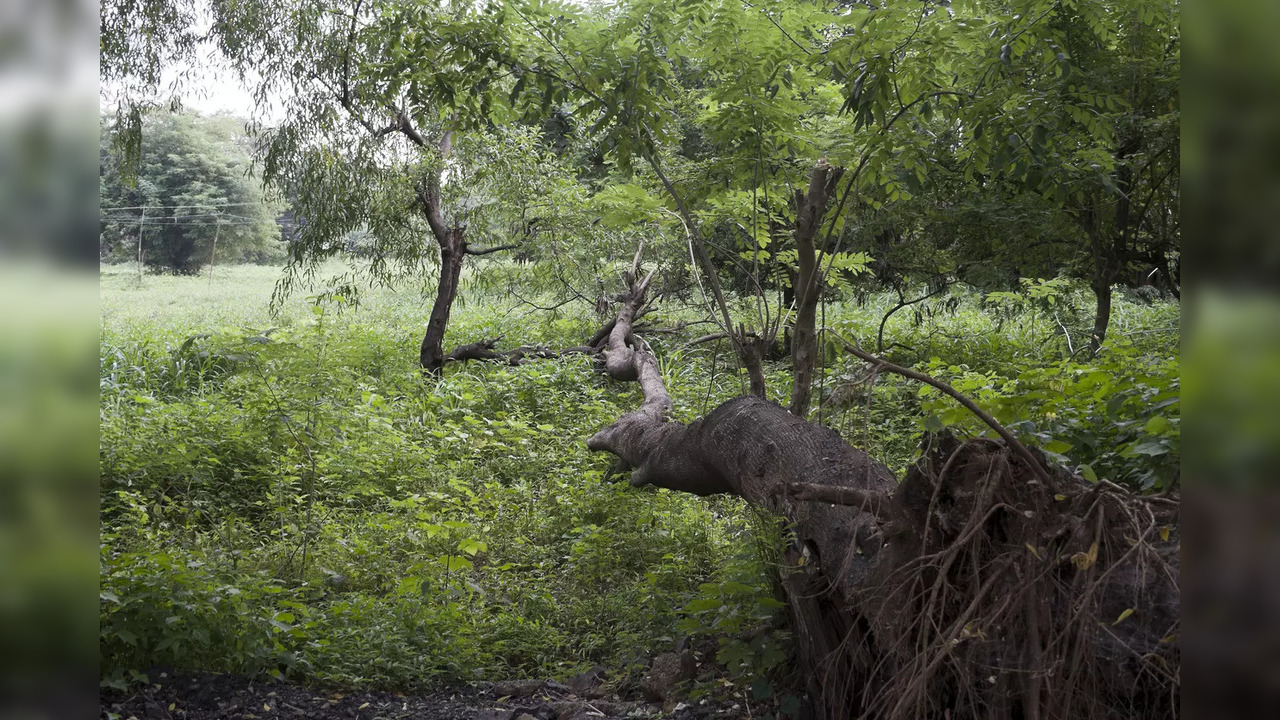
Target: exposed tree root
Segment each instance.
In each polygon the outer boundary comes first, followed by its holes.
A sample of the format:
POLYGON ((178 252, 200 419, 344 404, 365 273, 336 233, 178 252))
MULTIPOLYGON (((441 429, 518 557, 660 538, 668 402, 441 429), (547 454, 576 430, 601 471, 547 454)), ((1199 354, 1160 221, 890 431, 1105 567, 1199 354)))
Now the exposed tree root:
POLYGON ((885 544, 860 608, 869 614, 881 659, 876 690, 866 694, 861 712, 873 717, 1146 718, 1164 718, 1178 715, 1179 665, 1178 503, 1154 501, 1101 485, 1091 485, 1061 470, 1043 483, 1003 444, 983 439, 964 443, 943 435, 906 476, 893 499, 902 516, 884 527, 885 544))

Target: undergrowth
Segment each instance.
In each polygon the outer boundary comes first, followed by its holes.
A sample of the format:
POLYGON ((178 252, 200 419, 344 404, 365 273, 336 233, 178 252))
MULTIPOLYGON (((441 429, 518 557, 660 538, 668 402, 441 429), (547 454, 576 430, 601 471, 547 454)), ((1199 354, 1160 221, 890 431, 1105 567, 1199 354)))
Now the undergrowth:
MULTIPOLYGON (((566 677, 600 663, 635 681, 649 658, 689 638, 715 644, 715 669, 698 690, 765 699, 803 684, 793 676, 785 609, 773 594, 771 561, 783 539, 731 498, 702 499, 665 491, 638 492, 613 478, 609 458, 588 454, 584 439, 640 403, 639 389, 610 385, 582 356, 513 367, 479 363, 448 367, 439 382, 426 382, 414 363, 427 306, 418 293, 369 290, 354 307, 340 297, 295 298, 274 317, 266 310, 274 279, 271 268, 234 267, 208 278, 146 278, 141 288, 125 271, 104 273, 101 353, 101 664, 105 684, 127 686, 158 665, 270 675, 343 687, 425 688, 444 682, 528 676, 566 677)), ((1095 360, 1077 352, 1078 330, 1087 320, 1079 291, 1065 288, 1048 312, 1031 296, 992 299, 974 295, 897 314, 887 324, 888 354, 955 384, 1030 441, 1091 474, 1135 487, 1164 489, 1177 481, 1179 412, 1176 306, 1119 301, 1113 338, 1095 360)), ((873 346, 888 298, 848 299, 823 309, 828 335, 815 416, 900 472, 913 461, 921 431, 949 425, 978 435, 984 430, 943 398, 893 376, 873 377, 839 348, 838 337, 873 346)), ((579 345, 601 322, 591 308, 567 306, 553 315, 533 311, 494 289, 471 294, 455 312, 446 345, 503 335, 505 344, 579 345)), ((744 390, 726 347, 688 347, 679 335, 652 336, 679 420, 689 421, 744 390)), ((784 399, 790 376, 781 361, 768 369, 772 399, 784 399)), ((660 325, 680 318, 661 310, 649 321, 660 325)))

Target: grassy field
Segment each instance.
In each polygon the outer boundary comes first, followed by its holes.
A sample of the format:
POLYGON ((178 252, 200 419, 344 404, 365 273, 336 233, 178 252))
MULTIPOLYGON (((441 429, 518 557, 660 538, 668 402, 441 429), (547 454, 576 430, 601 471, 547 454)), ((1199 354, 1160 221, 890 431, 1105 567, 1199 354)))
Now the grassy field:
MULTIPOLYGON (((715 639, 729 693, 763 680, 788 685, 790 646, 768 568, 780 534, 732 498, 699 499, 665 491, 638 492, 610 480, 609 459, 588 453, 584 439, 640 403, 639 390, 607 383, 583 357, 509 367, 476 363, 448 368, 443 380, 428 384, 415 365, 429 303, 418 290, 368 290, 356 308, 314 304, 298 292, 273 316, 268 308, 278 267, 219 267, 215 277, 138 277, 126 267, 104 268, 101 280, 101 662, 105 682, 124 686, 157 665, 276 675, 346 687, 414 688, 473 678, 568 675, 597 663, 632 672, 683 634, 715 639)), ((1108 348, 1094 361, 1077 352, 1090 319, 1086 294, 1065 286, 1049 304, 1026 293, 993 298, 964 294, 951 306, 927 303, 894 316, 886 331, 895 359, 927 369, 972 395, 1023 435, 1083 472, 1153 489, 1175 481, 1179 454, 1177 305, 1119 301, 1108 348)), ((974 433, 984 430, 949 402, 895 377, 870 378, 830 342, 819 392, 822 420, 899 471, 911 460, 922 429, 944 424, 974 433)), ((464 287, 446 345, 503 335, 505 344, 577 345, 599 326, 593 310, 567 306, 553 316, 531 310, 503 292, 464 287)), ((653 337, 680 420, 690 420, 744 389, 725 349, 683 347, 687 337, 653 337)), ((890 297, 872 296, 828 305, 823 316, 832 332, 870 344, 890 297)), ((782 362, 770 367, 771 394, 782 399, 790 376, 782 362)))

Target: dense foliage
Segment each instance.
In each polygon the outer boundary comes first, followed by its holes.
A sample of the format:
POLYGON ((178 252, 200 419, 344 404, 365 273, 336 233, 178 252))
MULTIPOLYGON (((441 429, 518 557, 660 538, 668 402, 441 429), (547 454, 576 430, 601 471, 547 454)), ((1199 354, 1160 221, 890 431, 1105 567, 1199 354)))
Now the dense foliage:
MULTIPOLYGON (((282 275, 244 266, 207 284, 172 277, 134 288, 117 269, 106 272, 102 348, 102 645, 104 682, 123 687, 157 665, 181 665, 355 686, 414 687, 464 679, 568 675, 601 662, 626 687, 649 658, 687 636, 715 650, 697 690, 772 701, 785 714, 803 690, 778 582, 786 529, 738 500, 630 490, 605 457, 588 455, 583 440, 638 405, 637 392, 609 381, 581 354, 514 365, 460 361, 442 341, 579 346, 615 313, 635 257, 655 268, 654 307, 635 328, 658 360, 676 421, 692 421, 728 398, 755 391, 822 425, 901 474, 934 432, 993 436, 992 429, 936 390, 873 370, 847 353, 858 346, 927 372, 976 400, 1019 437, 1087 480, 1148 492, 1174 491, 1180 482, 1178 0, 1055 0, 835 3, 800 0, 632 0, 590 7, 543 0, 467 3, 391 0, 117 0, 103 11, 104 80, 120 97, 111 142, 103 144, 104 205, 255 206, 243 226, 142 226, 143 261, 182 273, 196 272, 218 243, 218 257, 265 251, 263 190, 247 172, 246 142, 229 119, 146 114, 160 99, 158 67, 210 48, 254 86, 259 103, 283 106, 282 120, 247 127, 263 182, 298 218, 282 275)), ((104 253, 129 254, 129 218, 103 224, 104 253)))
POLYGON ((140 259, 149 269, 193 275, 210 262, 267 262, 284 260, 284 246, 276 219, 279 204, 268 201, 261 182, 251 171, 251 143, 241 120, 228 116, 203 117, 195 114, 154 114, 145 118, 140 165, 131 173, 123 167, 117 147, 119 129, 104 117, 101 137, 100 188, 101 203, 100 252, 103 259, 115 262, 140 259))
MULTIPOLYGON (((779 287, 783 298, 760 292, 755 332, 783 322, 802 251, 793 237, 802 210, 796 198, 820 158, 841 170, 818 231, 817 255, 836 284, 872 267, 876 281, 905 289, 960 279, 987 289, 1008 289, 1021 277, 1077 276, 1089 281, 1099 308, 1091 334, 1105 338, 1112 285, 1150 284, 1176 293, 1178 286, 1179 3, 1175 0, 1032 0, 996 2, 829 4, 799 0, 658 2, 642 0, 589 8, 552 2, 226 2, 211 0, 211 43, 255 86, 261 101, 286 104, 282 122, 261 128, 264 176, 282 190, 308 222, 293 250, 291 269, 306 274, 343 247, 338 238, 355 231, 368 237, 376 279, 416 276, 436 256, 417 195, 447 163, 443 218, 480 239, 523 242, 527 253, 576 257, 559 267, 581 268, 581 252, 542 245, 555 236, 626 254, 634 247, 633 235, 600 232, 599 219, 643 225, 666 240, 669 259, 687 262, 686 241, 716 257, 718 272, 735 274, 745 287, 779 287), (527 145, 529 129, 536 129, 545 149, 527 145), (561 161, 547 166, 548 149, 561 161)), ((163 99, 155 66, 196 52, 195 2, 111 3, 103 15, 104 80, 121 95, 121 125, 135 127, 138 105, 163 99)))
MULTIPOLYGON (((737 501, 634 491, 613 482, 607 459, 588 454, 581 440, 635 402, 597 375, 586 360, 540 361, 518 367, 476 363, 448 371, 438 385, 425 386, 412 359, 418 304, 413 293, 368 289, 359 309, 297 300, 273 320, 266 311, 275 274, 246 265, 206 282, 160 278, 136 289, 122 270, 104 276, 102 379, 102 655, 105 681, 125 684, 156 664, 268 673, 347 686, 422 687, 446 680, 572 674, 596 663, 634 672, 685 634, 712 640, 722 677, 703 676, 703 692, 793 692, 797 685, 782 605, 773 594, 770 569, 778 535, 737 501)), ((1022 307, 997 309, 978 294, 891 320, 887 333, 904 362, 933 363, 935 373, 976 396, 1025 437, 1114 481, 1162 487, 1178 472, 1177 307, 1121 302, 1117 336, 1094 363, 1071 359, 1067 339, 1051 316, 1036 310, 1030 294, 1018 294, 1022 307)), ((851 441, 900 469, 915 455, 921 433, 940 420, 980 431, 963 412, 897 377, 874 378, 830 348, 817 414, 851 441)), ((562 312, 550 319, 521 305, 534 272, 504 265, 510 285, 496 291, 469 285, 475 299, 460 310, 451 337, 464 343, 502 330, 554 345, 574 343, 596 326, 593 312, 562 312)), ((693 419, 744 388, 725 351, 712 346, 684 347, 685 338, 653 334, 681 419, 693 419)), ((826 307, 832 332, 864 337, 895 298, 881 295, 826 307)), ((771 394, 782 399, 788 379, 784 366, 770 365, 771 394)), ((1060 294, 1064 309, 1082 301, 1076 290, 1060 294)))

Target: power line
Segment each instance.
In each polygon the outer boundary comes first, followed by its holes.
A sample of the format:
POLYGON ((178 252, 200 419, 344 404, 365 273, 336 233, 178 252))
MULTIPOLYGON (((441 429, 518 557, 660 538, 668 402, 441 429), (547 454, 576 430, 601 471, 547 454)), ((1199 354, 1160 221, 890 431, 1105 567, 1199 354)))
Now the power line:
POLYGON ((112 222, 120 224, 135 225, 148 225, 182 227, 202 227, 219 225, 222 226, 236 226, 259 225, 266 223, 273 223, 276 221, 271 220, 249 221, 213 222, 206 221, 181 223, 174 221, 165 221, 161 219, 155 222, 148 220, 144 222, 140 222, 136 220, 127 221, 119 220, 108 220, 108 222, 112 222))
POLYGON ((202 218, 227 218, 235 220, 240 220, 260 222, 274 222, 275 218, 255 218, 248 216, 225 213, 197 213, 195 214, 159 216, 149 216, 145 218, 141 218, 130 216, 120 216, 116 217, 106 216, 100 216, 100 220, 132 223, 141 221, 162 220, 182 220, 202 218))
POLYGON ((246 202, 244 203, 208 204, 168 205, 125 206, 106 206, 100 205, 100 210, 121 210, 164 209, 201 208, 239 207, 248 206, 263 205, 267 203, 255 202, 246 202))

